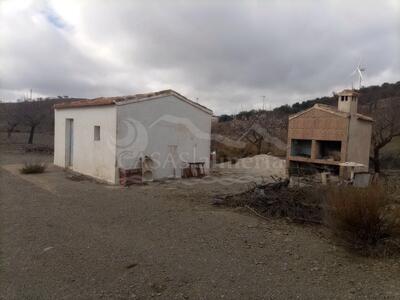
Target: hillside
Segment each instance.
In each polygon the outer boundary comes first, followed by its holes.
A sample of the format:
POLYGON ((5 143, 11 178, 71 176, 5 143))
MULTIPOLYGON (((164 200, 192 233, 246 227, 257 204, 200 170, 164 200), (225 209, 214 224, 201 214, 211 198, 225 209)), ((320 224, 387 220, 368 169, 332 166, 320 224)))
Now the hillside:
POLYGON ((14 130, 17 132, 25 132, 29 131, 29 126, 26 124, 29 117, 36 117, 41 119, 37 127, 37 131, 42 132, 51 133, 53 132, 54 116, 54 105, 61 102, 67 102, 81 100, 80 98, 54 98, 38 99, 30 101, 12 102, 0 103, 0 132, 7 132, 8 122, 16 122, 18 123, 14 130))
MULTIPOLYGON (((359 91, 360 94, 359 99, 359 106, 367 106, 381 99, 392 97, 400 97, 400 80, 396 83, 391 84, 389 83, 385 83, 380 86, 376 86, 362 87, 359 91)), ((298 102, 291 106, 291 113, 296 113, 312 106, 317 103, 327 104, 335 106, 337 100, 332 96, 330 97, 323 97, 305 101, 300 103, 298 102)), ((281 106, 275 110, 285 110, 286 106, 281 106)))
POLYGON ((391 166, 393 168, 400 169, 400 136, 398 137, 393 138, 393 140, 382 149, 382 164, 387 167, 387 166, 391 166))
MULTIPOLYGON (((337 106, 337 98, 333 96, 328 96, 295 103, 292 105, 284 105, 276 108, 272 111, 259 110, 243 111, 235 115, 223 115, 219 117, 219 122, 213 124, 213 131, 216 136, 220 135, 227 136, 233 140, 240 139, 245 142, 245 147, 232 147, 223 142, 219 142, 214 140, 212 145, 219 155, 220 159, 224 160, 262 153, 270 153, 281 156, 285 154, 285 149, 274 147, 275 142, 271 143, 271 139, 277 138, 285 144, 287 133, 287 122, 288 116, 311 107, 317 103, 337 106), (250 128, 257 123, 269 132, 265 139, 250 128), (252 136, 246 140, 243 135, 252 136)), ((359 112, 370 111, 375 103, 383 99, 392 98, 400 102, 400 81, 395 83, 385 83, 380 86, 374 86, 364 87, 359 90, 359 112)), ((400 148, 398 147, 399 139, 397 138, 383 148, 382 153, 385 162, 392 164, 400 165, 400 148)))
MULTIPOLYGON (((394 83, 385 83, 380 86, 374 86, 362 87, 359 91, 360 94, 359 99, 359 106, 367 106, 381 99, 392 97, 400 97, 400 81, 394 83)), ((315 104, 320 103, 329 105, 336 106, 337 102, 336 98, 332 95, 333 96, 326 96, 322 97, 295 103, 291 105, 283 105, 274 109, 273 111, 286 114, 293 114, 311 107, 315 104)), ((265 113, 261 110, 251 110, 249 111, 242 111, 238 113, 235 117, 241 119, 248 119, 255 115, 265 113)), ((234 116, 232 115, 221 115, 218 120, 221 122, 231 121, 234 116)))

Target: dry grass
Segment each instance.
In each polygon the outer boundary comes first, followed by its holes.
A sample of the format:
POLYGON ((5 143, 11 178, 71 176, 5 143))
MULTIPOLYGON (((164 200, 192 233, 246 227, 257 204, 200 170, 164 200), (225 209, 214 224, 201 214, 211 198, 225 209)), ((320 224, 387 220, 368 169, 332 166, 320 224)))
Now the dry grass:
POLYGON ((46 168, 46 164, 44 163, 32 163, 26 162, 22 168, 20 170, 21 173, 24 174, 35 174, 42 173, 44 172, 46 168))
POLYGON ((400 250, 398 243, 400 235, 400 209, 394 205, 389 196, 381 186, 371 186, 364 189, 349 187, 336 188, 329 191, 327 196, 326 217, 326 223, 332 230, 335 236, 345 243, 349 248, 368 256, 377 256, 391 254, 400 250))

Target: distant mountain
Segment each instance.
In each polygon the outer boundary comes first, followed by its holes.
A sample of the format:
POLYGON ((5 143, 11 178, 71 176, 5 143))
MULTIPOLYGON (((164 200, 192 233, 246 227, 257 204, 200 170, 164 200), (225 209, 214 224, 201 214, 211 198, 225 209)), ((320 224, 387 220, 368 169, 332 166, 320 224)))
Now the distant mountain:
MULTIPOLYGON (((372 85, 367 87, 363 87, 358 91, 360 94, 358 102, 360 106, 368 105, 377 100, 392 97, 400 97, 400 81, 394 83, 385 83, 380 86, 378 85, 372 85)), ((318 98, 311 100, 304 101, 300 103, 298 102, 291 106, 291 112, 294 113, 301 111, 312 106, 317 103, 332 105, 336 105, 337 98, 331 96, 327 97, 318 98)), ((285 109, 284 106, 278 108, 275 110, 285 109)))
MULTIPOLYGON (((380 86, 374 86, 362 87, 358 92, 360 93, 359 102, 359 106, 364 106, 369 105, 377 100, 392 97, 400 97, 400 81, 394 83, 385 83, 380 86)), ((291 105, 283 105, 274 109, 274 112, 277 112, 285 114, 293 114, 311 107, 317 103, 325 104, 335 106, 337 105, 337 99, 333 95, 295 103, 291 105)), ((261 110, 251 110, 249 111, 243 111, 237 114, 235 118, 244 119, 251 119, 252 116, 259 114, 263 114, 265 112, 261 110)), ((219 118, 219 122, 225 122, 233 120, 233 115, 221 115, 219 118)))
MULTIPOLYGON (((369 105, 377 100, 392 97, 400 97, 400 81, 394 83, 385 83, 380 86, 374 86, 362 87, 358 92, 360 93, 359 100, 359 105, 362 106, 369 105)), ((273 109, 279 111, 284 111, 290 113, 296 113, 312 106, 317 103, 326 104, 336 106, 337 102, 337 98, 332 95, 305 101, 301 102, 302 103, 297 102, 292 105, 286 105, 273 109)))

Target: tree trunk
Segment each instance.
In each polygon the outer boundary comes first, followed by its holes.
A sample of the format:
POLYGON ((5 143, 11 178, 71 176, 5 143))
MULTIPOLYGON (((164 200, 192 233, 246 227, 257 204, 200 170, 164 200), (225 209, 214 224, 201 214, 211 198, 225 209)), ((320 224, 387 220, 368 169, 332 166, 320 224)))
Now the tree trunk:
POLYGON ((373 164, 374 162, 374 169, 375 173, 380 173, 380 148, 375 148, 374 151, 373 164))
POLYGON ((10 125, 7 130, 7 135, 8 139, 10 139, 13 132, 17 125, 10 125))
POLYGON ((29 137, 28 144, 33 144, 33 139, 36 126, 35 124, 35 126, 31 126, 29 137))
POLYGON ((262 138, 259 142, 258 140, 257 147, 257 154, 261 154, 262 142, 263 142, 262 138))

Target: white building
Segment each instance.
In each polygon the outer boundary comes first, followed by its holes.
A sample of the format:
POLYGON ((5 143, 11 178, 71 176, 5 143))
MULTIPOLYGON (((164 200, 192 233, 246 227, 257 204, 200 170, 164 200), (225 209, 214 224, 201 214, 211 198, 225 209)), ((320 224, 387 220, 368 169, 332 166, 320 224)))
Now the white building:
POLYGON ((54 164, 87 175, 115 184, 119 182, 121 170, 141 170, 141 176, 147 180, 172 177, 179 178, 189 163, 199 163, 204 166, 206 173, 209 168, 211 123, 212 111, 201 105, 192 101, 172 90, 166 90, 159 92, 122 97, 101 98, 56 104, 55 113, 54 164))

